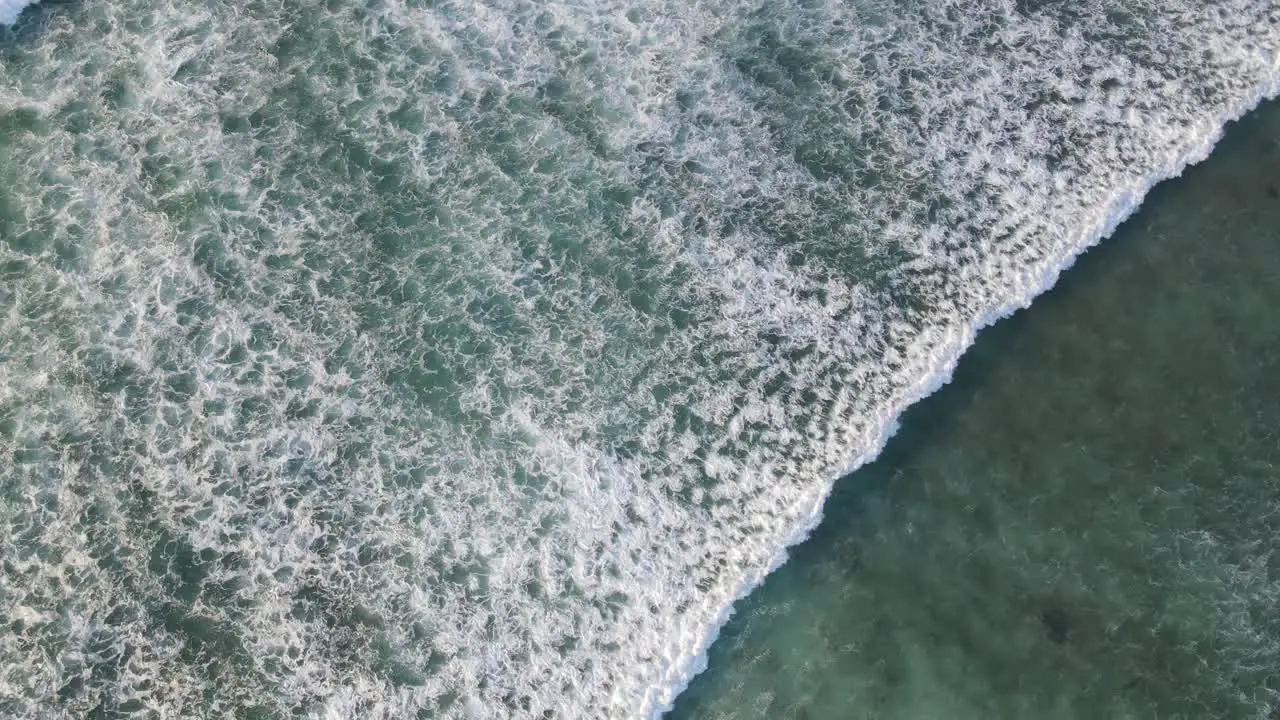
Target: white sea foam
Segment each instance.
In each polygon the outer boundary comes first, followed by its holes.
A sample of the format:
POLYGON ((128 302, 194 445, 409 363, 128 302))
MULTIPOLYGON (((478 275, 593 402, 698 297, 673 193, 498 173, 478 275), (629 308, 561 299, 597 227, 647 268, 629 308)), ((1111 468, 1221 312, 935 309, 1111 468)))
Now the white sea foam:
POLYGON ((0 180, 12 191, 0 210, 0 519, 0 608, 15 621, 0 641, 0 711, 16 716, 146 708, 176 716, 300 712, 313 717, 648 717, 670 705, 732 607, 815 523, 835 475, 878 454, 903 407, 940 386, 979 327, 1031 301, 1075 255, 1112 230, 1154 182, 1204 156, 1223 123, 1276 89, 1280 20, 1262 3, 994 6, 987 3, 580 3, 166 4, 126 1, 55 11, 42 35, 5 48, 0 77, 0 180))
MULTIPOLYGON (((1037 296, 1052 288, 1062 272, 1071 267, 1080 255, 1109 236, 1140 207, 1147 193, 1158 183, 1180 175, 1185 168, 1205 160, 1219 140, 1226 125, 1240 118, 1263 102, 1280 96, 1280 53, 1270 58, 1274 69, 1267 84, 1259 86, 1251 97, 1243 98, 1218 116, 1206 122, 1202 136, 1186 138, 1190 145, 1181 156, 1170 156, 1167 163, 1140 180, 1136 188, 1117 189, 1113 200, 1101 215, 1102 221, 1091 226, 1093 231, 1081 234, 1082 243, 1058 258, 1047 258, 1038 281, 1019 288, 999 306, 976 318, 970 330, 959 342, 941 347, 934 356, 934 370, 921 378, 920 390, 905 397, 897 415, 883 425, 879 436, 865 448, 857 458, 832 475, 823 496, 813 504, 811 512, 801 521, 763 572, 744 578, 733 602, 745 597, 761 583, 765 576, 786 562, 788 548, 804 541, 822 520, 822 507, 836 480, 873 461, 899 428, 898 418, 903 410, 934 393, 950 381, 961 356, 971 346, 980 330, 1029 306, 1037 296)), ((671 708, 675 699, 695 676, 706 668, 708 650, 734 611, 730 603, 717 617, 701 647, 701 652, 690 661, 684 672, 673 680, 673 690, 665 704, 654 708, 649 716, 658 717, 671 708)))

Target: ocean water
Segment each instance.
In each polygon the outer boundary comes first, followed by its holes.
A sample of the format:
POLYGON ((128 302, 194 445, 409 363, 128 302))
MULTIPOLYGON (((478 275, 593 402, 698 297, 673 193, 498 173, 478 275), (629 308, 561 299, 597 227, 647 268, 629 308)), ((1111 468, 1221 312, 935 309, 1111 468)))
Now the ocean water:
POLYGON ((16 22, 25 8, 31 4, 30 0, 0 0, 0 25, 10 25, 16 22))
POLYGON ((36 4, 0 40, 0 609, 0 714, 16 717, 652 717, 671 705, 731 609, 814 524, 834 479, 877 454, 905 406, 937 389, 978 329, 1037 295, 1075 255, 1111 231, 1153 184, 1206 155, 1224 123, 1280 89, 1280 9, 1269 2, 636 2, 121 2, 36 4))
POLYGON ((985 330, 960 362, 951 384, 907 411, 899 432, 876 461, 836 483, 821 524, 786 564, 740 604, 710 653, 710 665, 679 698, 669 718, 849 718, 853 719, 1194 718, 1269 720, 1280 714, 1280 330, 1280 104, 1271 102, 1232 127, 1207 163, 1154 190, 1139 212, 1028 310, 985 330))

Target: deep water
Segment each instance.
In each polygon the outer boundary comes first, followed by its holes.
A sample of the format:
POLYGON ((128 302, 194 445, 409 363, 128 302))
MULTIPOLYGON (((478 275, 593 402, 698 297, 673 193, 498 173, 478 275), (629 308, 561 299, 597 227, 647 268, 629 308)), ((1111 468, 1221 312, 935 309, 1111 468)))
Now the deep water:
POLYGON ((709 667, 679 699, 669 718, 954 718, 958 720, 1048 718, 1268 719, 1280 712, 1280 321, 1280 104, 1271 103, 1231 127, 1209 160, 1158 188, 1113 237, 1087 254, 1030 308, 985 330, 960 362, 952 383, 906 412, 901 429, 876 462, 838 481, 817 530, 738 609, 711 650, 709 667))

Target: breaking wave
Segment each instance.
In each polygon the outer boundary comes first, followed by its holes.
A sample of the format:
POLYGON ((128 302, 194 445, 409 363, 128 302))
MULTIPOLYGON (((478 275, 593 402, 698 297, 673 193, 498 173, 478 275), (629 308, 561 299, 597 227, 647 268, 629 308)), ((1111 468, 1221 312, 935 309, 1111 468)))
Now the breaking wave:
POLYGON ((815 522, 832 481, 878 452, 902 408, 942 384, 978 329, 1042 292, 1073 257, 1116 227, 1153 184, 1206 155, 1225 123, 1280 89, 1280 10, 1268 2, 976 2, 769 0, 757 3, 433 1, 122 2, 65 5, 41 16, 39 32, 0 37, 0 476, 0 607, 10 622, 0 640, 0 710, 11 717, 147 711, 177 716, 318 717, 648 717, 668 707, 731 608, 815 522))

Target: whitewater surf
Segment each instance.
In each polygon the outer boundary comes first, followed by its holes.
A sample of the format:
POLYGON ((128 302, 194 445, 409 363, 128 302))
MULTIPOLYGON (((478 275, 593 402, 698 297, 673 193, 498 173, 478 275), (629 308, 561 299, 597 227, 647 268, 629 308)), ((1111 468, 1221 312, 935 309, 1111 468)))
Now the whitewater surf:
POLYGON ((904 407, 942 384, 978 328, 1032 300, 1077 254, 1109 233, 1155 183, 1205 156, 1226 122, 1278 90, 1280 14, 1271 2, 590 2, 121 2, 58 5, 0 39, 0 604, 9 623, 0 640, 0 711, 14 717, 149 712, 165 716, 328 717, 652 717, 670 705, 732 607, 814 523, 834 478, 875 455, 904 407))

